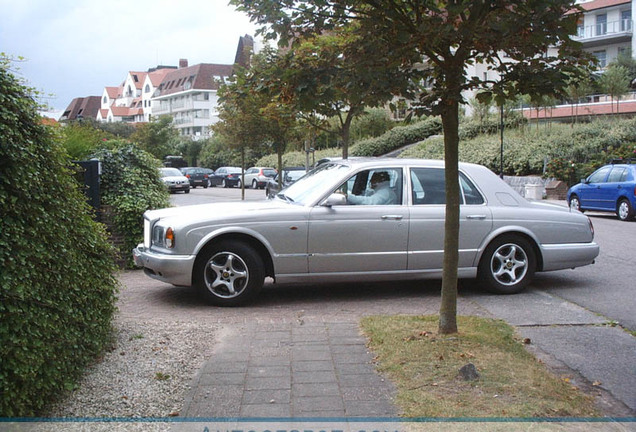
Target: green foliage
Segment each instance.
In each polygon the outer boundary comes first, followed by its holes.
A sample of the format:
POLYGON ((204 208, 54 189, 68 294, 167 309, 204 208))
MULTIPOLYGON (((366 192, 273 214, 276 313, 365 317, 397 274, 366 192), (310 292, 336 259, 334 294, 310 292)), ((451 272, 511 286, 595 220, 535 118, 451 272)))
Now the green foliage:
POLYGON ((100 187, 102 198, 102 205, 113 206, 113 219, 117 233, 124 236, 124 242, 120 248, 119 254, 128 260, 128 264, 132 266, 131 250, 143 240, 143 214, 146 210, 166 207, 170 205, 168 192, 159 177, 158 168, 161 163, 150 154, 125 141, 120 141, 116 143, 108 142, 113 149, 103 149, 92 155, 102 162, 102 171, 100 187))
POLYGON ((181 138, 178 131, 172 125, 173 120, 171 116, 166 115, 153 119, 151 122, 140 125, 130 137, 130 140, 138 144, 140 148, 151 154, 159 160, 163 160, 164 156, 177 154, 176 150, 181 142, 181 138))
POLYGON ((60 129, 62 137, 62 142, 68 154, 72 160, 85 160, 109 138, 113 138, 111 134, 95 127, 94 123, 88 122, 70 122, 60 129))
MULTIPOLYGON (((554 124, 549 128, 538 129, 523 127, 509 127, 504 130, 504 173, 508 175, 543 175, 556 178, 570 183, 588 175, 597 168, 616 158, 636 157, 636 119, 597 122, 576 125, 554 124)), ((460 141, 459 148, 459 160, 466 162, 478 163, 486 166, 495 172, 500 172, 500 134, 483 134, 470 138, 471 134, 459 134, 469 137, 460 141)), ((404 152, 401 157, 444 159, 443 138, 431 138, 404 152)), ((461 125, 460 132, 465 127, 461 125)))
POLYGON ((114 311, 117 282, 114 275, 113 252, 102 226, 94 221, 84 197, 68 168, 69 160, 49 129, 42 125, 30 89, 23 87, 0 63, 0 172, 0 206, 2 210, 0 243, 0 417, 33 416, 40 412, 51 399, 74 386, 84 367, 99 355, 111 338, 111 322, 114 311))
POLYGON ((366 138, 381 136, 395 126, 395 122, 391 119, 387 110, 380 108, 367 108, 363 114, 355 118, 352 122, 350 133, 350 137, 353 142, 356 142, 366 138))
POLYGON ((441 132, 442 126, 439 117, 432 117, 412 125, 395 127, 383 135, 379 137, 367 139, 356 143, 352 148, 351 153, 354 156, 380 156, 410 144, 416 143, 441 132))

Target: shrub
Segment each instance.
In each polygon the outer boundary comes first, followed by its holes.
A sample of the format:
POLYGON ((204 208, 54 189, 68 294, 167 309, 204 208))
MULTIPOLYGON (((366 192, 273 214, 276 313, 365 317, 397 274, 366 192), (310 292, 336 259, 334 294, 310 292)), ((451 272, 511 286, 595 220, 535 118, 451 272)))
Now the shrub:
POLYGON ((149 209, 161 208, 170 206, 169 195, 165 186, 160 179, 158 169, 161 163, 151 155, 132 144, 122 140, 117 143, 108 142, 109 146, 115 148, 102 150, 93 155, 102 162, 102 172, 100 185, 102 205, 113 206, 113 221, 115 225, 116 233, 124 237, 123 243, 119 245, 119 256, 126 261, 129 266, 133 265, 131 253, 132 248, 143 240, 143 212, 149 209))
POLYGON ((102 226, 94 221, 84 197, 68 168, 69 159, 41 121, 30 90, 23 86, 0 63, 0 168, 0 207, 2 211, 2 224, 0 230, 0 411, 0 417, 31 416, 43 409, 48 401, 66 389, 72 388, 84 367, 96 357, 110 340, 117 282, 114 276, 113 252, 102 226))
POLYGON ((441 132, 442 128, 441 121, 438 117, 432 117, 422 121, 411 125, 395 127, 386 133, 378 137, 366 139, 355 143, 350 152, 351 156, 380 156, 408 145, 416 143, 441 132))

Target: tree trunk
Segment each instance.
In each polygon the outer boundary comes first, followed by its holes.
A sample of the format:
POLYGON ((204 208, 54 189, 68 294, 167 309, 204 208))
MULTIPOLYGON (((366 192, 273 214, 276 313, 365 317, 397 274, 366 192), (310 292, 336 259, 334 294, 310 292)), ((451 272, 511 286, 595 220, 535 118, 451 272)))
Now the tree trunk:
POLYGON ((457 99, 448 102, 449 104, 442 113, 442 122, 444 134, 445 161, 446 203, 444 249, 439 330, 439 334, 451 334, 457 332, 457 278, 459 235, 459 198, 458 149, 459 138, 458 134, 459 116, 458 118, 459 107, 457 99))

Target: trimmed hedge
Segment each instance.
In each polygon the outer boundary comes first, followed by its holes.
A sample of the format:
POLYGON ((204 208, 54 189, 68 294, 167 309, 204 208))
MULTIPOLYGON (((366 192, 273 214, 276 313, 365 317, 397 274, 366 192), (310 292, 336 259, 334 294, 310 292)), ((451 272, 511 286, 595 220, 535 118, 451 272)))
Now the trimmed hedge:
POLYGON ((1 211, 0 250, 0 417, 33 416, 40 412, 51 399, 74 386, 86 365, 93 361, 111 340, 111 321, 114 313, 117 284, 112 250, 102 225, 93 220, 90 209, 69 168, 69 159, 41 121, 30 90, 24 86, 0 63, 0 207, 1 211))
POLYGON ((102 205, 113 206, 113 223, 117 234, 123 236, 123 242, 119 246, 119 256, 129 267, 133 267, 131 250, 138 244, 143 241, 143 214, 146 210, 169 207, 170 203, 168 190, 160 179, 158 169, 161 164, 155 157, 126 141, 108 141, 109 146, 113 149, 104 149, 99 151, 93 156, 102 162, 102 172, 100 180, 100 186, 102 205))
MULTIPOLYGON (((349 156, 380 156, 399 149, 405 146, 416 143, 441 132, 441 120, 437 117, 432 117, 411 125, 395 127, 379 137, 363 139, 353 144, 350 148, 349 156)), ((306 161, 306 155, 304 151, 296 151, 283 154, 283 166, 304 166, 306 161)), ((340 157, 342 153, 341 149, 337 148, 316 151, 313 156, 316 161, 328 157, 340 157)), ((277 167, 277 155, 268 155, 257 161, 256 165, 277 167)))

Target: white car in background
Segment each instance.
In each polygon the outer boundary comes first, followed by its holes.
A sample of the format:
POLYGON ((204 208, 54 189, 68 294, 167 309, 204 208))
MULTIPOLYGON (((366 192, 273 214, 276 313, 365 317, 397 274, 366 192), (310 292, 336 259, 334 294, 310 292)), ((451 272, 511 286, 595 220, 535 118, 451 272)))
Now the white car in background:
POLYGON ((188 178, 184 176, 182 172, 176 168, 165 167, 167 168, 160 168, 159 170, 161 179, 167 187, 170 193, 175 193, 182 190, 185 194, 190 192, 190 182, 188 178))

